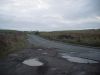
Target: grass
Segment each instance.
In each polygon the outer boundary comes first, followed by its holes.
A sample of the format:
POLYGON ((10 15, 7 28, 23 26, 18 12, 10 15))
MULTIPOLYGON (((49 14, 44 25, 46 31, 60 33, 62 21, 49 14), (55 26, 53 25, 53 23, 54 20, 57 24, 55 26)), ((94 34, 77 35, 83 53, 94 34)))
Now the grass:
POLYGON ((0 57, 5 56, 10 53, 12 52, 26 47, 26 33, 25 32, 10 30, 0 30, 0 57))
POLYGON ((61 41, 67 43, 76 44, 90 46, 96 47, 100 47, 100 29, 92 29, 88 30, 76 30, 64 31, 60 31, 46 32, 40 32, 39 35, 45 38, 52 40, 61 41))
POLYGON ((27 39, 26 41, 27 37, 27 34, 34 34, 39 35, 43 37, 51 40, 60 41, 66 43, 76 44, 85 45, 89 46, 100 47, 100 29, 94 29, 90 30, 77 30, 65 31, 61 31, 45 32, 36 32, 38 31, 34 32, 27 32, 26 30, 26 32, 11 30, 0 30, 0 57, 5 56, 10 53, 16 51, 20 50, 27 47, 28 46, 27 43, 27 39))

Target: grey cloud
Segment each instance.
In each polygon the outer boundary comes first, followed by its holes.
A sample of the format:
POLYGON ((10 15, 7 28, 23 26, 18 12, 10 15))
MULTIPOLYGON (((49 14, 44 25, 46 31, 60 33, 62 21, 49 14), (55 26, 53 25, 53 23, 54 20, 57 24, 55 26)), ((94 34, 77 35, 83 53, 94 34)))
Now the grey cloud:
POLYGON ((100 8, 99 10, 100 6, 100 0, 76 0, 78 1, 74 0, 70 0, 72 1, 68 1, 72 4, 68 5, 70 7, 67 7, 66 3, 64 6, 64 3, 60 4, 57 6, 56 7, 54 10, 62 14, 63 14, 64 17, 70 19, 78 19, 83 18, 92 17, 96 15, 99 15, 100 17, 100 8))
POLYGON ((45 31, 50 30, 58 30, 75 29, 94 28, 100 28, 99 23, 100 25, 100 19, 95 18, 98 17, 100 17, 100 0, 37 0, 37 3, 36 0, 6 0, 0 0, 0 28, 16 29, 21 30, 41 30, 45 31), (33 1, 33 5, 32 2, 32 1, 33 1))

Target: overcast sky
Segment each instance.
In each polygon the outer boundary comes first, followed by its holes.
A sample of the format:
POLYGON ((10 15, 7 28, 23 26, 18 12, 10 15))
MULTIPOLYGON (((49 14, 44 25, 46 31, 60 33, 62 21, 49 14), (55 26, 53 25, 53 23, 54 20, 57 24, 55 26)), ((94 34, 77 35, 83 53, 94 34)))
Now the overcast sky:
POLYGON ((96 28, 100 28, 100 0, 0 0, 0 29, 5 29, 28 30, 33 30, 46 31, 63 30, 70 30, 75 29, 73 30, 80 29, 87 29, 96 28))

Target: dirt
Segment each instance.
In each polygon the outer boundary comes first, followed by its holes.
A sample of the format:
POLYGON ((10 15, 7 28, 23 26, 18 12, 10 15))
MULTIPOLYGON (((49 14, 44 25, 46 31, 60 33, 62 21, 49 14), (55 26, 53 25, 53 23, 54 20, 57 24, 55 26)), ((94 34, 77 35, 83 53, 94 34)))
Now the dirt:
POLYGON ((71 62, 61 57, 62 56, 58 54, 60 53, 59 50, 51 48, 27 48, 29 49, 25 49, 20 51, 19 52, 10 54, 6 57, 0 60, 0 75, 100 75, 100 63, 93 64, 85 63, 86 64, 81 63, 77 63, 71 62), (22 62, 27 59, 33 59, 36 58, 43 63, 45 64, 41 66, 31 66, 23 64, 22 62))
MULTIPOLYGON (((53 42, 51 42, 47 40, 43 39, 39 37, 33 36, 35 37, 31 36, 30 37, 29 39, 28 39, 31 45, 34 44, 38 46, 36 47, 31 47, 31 46, 28 48, 20 50, 17 51, 19 52, 12 53, 7 56, 7 57, 0 59, 0 75, 100 75, 100 63, 82 63, 72 62, 61 56, 61 53, 65 52, 66 54, 75 56, 80 57, 80 56, 83 57, 91 58, 95 59, 100 60, 99 57, 100 59, 99 55, 100 57, 100 51, 97 49, 87 48, 79 47, 68 45, 61 44, 53 42), (22 63, 26 60, 28 60, 29 59, 38 59, 40 63, 41 61, 43 64, 44 65, 36 66, 32 66, 22 63), (40 45, 42 47, 37 47, 40 45)), ((33 65, 32 61, 31 64, 33 65)))
POLYGON ((84 46, 75 45, 67 44, 61 42, 53 41, 43 38, 39 36, 33 35, 27 35, 29 36, 28 41, 32 44, 37 45, 35 46, 40 46, 46 48, 55 48, 62 52, 64 52, 71 56, 75 57, 84 58, 90 59, 98 61, 100 61, 100 49, 90 47, 84 46))

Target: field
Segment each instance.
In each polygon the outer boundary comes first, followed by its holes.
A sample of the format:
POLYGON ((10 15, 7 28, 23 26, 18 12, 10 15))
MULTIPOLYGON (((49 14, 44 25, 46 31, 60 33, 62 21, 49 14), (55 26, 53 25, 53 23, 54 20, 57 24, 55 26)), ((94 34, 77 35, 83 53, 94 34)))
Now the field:
POLYGON ((42 32, 38 33, 39 35, 45 38, 52 40, 59 41, 67 43, 76 44, 89 46, 100 47, 100 29, 92 29, 88 30, 76 30, 64 31, 60 31, 46 32, 42 32))
POLYGON ((12 52, 20 49, 25 47, 26 46, 26 42, 25 38, 26 40, 26 36, 25 32, 16 31, 12 30, 0 30, 0 57, 3 56, 4 56, 12 52))

